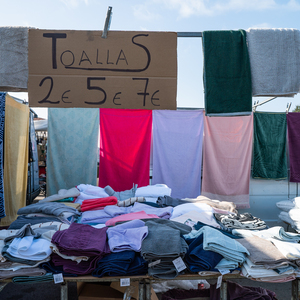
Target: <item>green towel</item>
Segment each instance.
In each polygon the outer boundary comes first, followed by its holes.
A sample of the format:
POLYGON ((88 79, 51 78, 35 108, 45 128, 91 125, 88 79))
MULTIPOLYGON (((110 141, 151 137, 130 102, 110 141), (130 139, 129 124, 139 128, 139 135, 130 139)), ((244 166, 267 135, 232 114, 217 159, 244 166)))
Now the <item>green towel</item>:
POLYGON ((47 273, 47 274, 40 276, 16 276, 12 278, 13 283, 22 284, 42 282, 46 282, 53 281, 53 274, 51 273, 47 273))
POLYGON ((252 110, 252 93, 251 74, 248 50, 246 39, 246 32, 243 30, 232 31, 234 30, 225 30, 223 31, 204 31, 202 36, 204 63, 204 75, 203 75, 205 99, 205 111, 206 115, 222 114, 235 115, 250 114, 252 110))
POLYGON ((281 179, 287 178, 287 168, 286 145, 286 132, 287 128, 286 113, 268 113, 256 112, 254 115, 254 132, 253 136, 254 140, 253 155, 253 161, 252 178, 281 179))

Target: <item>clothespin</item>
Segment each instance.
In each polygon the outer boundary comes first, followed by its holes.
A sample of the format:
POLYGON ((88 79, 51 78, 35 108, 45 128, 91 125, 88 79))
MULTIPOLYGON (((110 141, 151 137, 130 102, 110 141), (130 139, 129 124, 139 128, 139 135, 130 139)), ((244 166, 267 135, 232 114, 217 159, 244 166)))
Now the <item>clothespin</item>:
POLYGON ((287 104, 286 113, 288 113, 291 106, 292 102, 288 103, 287 104))
POLYGON ((109 5, 106 18, 103 32, 102 37, 103 38, 107 38, 107 34, 110 26, 111 20, 112 11, 112 7, 110 6, 109 5))

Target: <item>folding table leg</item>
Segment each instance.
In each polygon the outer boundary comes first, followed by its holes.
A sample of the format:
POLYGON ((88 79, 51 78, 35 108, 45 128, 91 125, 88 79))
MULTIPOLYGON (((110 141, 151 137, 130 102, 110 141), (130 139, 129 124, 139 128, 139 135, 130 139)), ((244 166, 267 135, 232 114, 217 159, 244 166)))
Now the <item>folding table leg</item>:
POLYGON ((220 300, 227 300, 227 283, 226 281, 222 281, 220 289, 220 300))
POLYGON ((65 283, 61 283, 61 300, 68 300, 68 286, 67 282, 63 282, 65 283))

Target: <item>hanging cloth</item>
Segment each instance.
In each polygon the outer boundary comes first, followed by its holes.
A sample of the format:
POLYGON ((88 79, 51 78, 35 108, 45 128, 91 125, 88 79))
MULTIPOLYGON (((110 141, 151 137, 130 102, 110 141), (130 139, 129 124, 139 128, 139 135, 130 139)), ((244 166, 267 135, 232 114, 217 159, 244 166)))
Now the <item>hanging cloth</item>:
POLYGON ((3 152, 4 132, 5 112, 5 103, 6 93, 0 93, 0 219, 6 216, 5 211, 5 205, 3 181, 3 152))
POLYGON ((204 31, 202 39, 204 62, 204 72, 203 77, 204 83, 205 105, 206 115, 235 115, 250 114, 252 111, 252 91, 250 65, 247 45, 246 40, 246 32, 243 30, 224 30, 220 31, 204 31))
POLYGON ((300 31, 295 29, 259 29, 251 28, 247 30, 247 37, 251 70, 252 78, 252 90, 253 96, 293 96, 300 91, 300 75, 299 71, 300 65, 300 55, 299 51, 300 43, 300 31))
POLYGON ((172 189, 172 197, 181 198, 194 198, 200 195, 201 183, 202 144, 203 138, 203 110, 191 111, 183 111, 157 110, 153 112, 153 175, 152 184, 165 184, 172 189))
POLYGON ((99 123, 99 110, 95 108, 48 108, 48 137, 47 160, 47 196, 57 194, 60 189, 70 189, 80 184, 86 184, 97 185, 97 168, 99 123))
POLYGON ((100 152, 99 175, 99 186, 103 188, 108 185, 116 191, 122 191, 131 189, 135 183, 140 187, 149 185, 150 159, 152 120, 152 110, 122 109, 106 109, 100 108, 100 152))
POLYGON ((26 196, 28 172, 28 158, 29 136, 29 107, 16 101, 6 93, 5 114, 4 156, 4 186, 5 208, 6 217, 1 220, 1 225, 4 226, 10 225, 17 217, 17 210, 26 205, 26 196))
POLYGON ((204 117, 204 124, 203 172, 202 189, 202 195, 212 199, 232 202, 236 204, 237 209, 249 208, 249 188, 251 164, 252 139, 253 127, 253 117, 252 116, 218 117, 204 117))
POLYGON ((253 156, 253 161, 252 178, 281 179, 287 178, 287 168, 286 145, 286 130, 287 126, 286 115, 285 113, 266 113, 256 112, 254 115, 254 130, 253 137, 254 141, 253 156))
POLYGON ((289 181, 292 182, 300 182, 300 158, 299 154, 300 148, 300 113, 297 112, 287 113, 287 121, 288 135, 289 157, 290 177, 289 181))

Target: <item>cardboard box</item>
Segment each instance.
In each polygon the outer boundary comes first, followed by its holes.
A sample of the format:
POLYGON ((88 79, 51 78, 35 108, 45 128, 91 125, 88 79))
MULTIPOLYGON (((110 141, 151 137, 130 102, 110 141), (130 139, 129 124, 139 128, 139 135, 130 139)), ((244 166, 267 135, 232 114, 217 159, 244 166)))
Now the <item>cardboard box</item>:
MULTIPOLYGON (((120 286, 120 282, 112 282, 110 286, 111 287, 119 291, 124 293, 127 287, 120 286)), ((135 292, 132 298, 139 299, 139 283, 137 282, 133 282, 130 284, 136 287, 135 292)), ((151 288, 151 300, 158 300, 158 298, 152 287, 151 288)))
POLYGON ((78 300, 123 300, 123 293, 116 290, 109 286, 103 285, 99 283, 91 283, 79 282, 77 284, 78 300))
POLYGON ((31 107, 95 107, 126 109, 176 109, 177 79, 177 32, 161 32, 109 31, 108 37, 104 39, 101 31, 49 30, 29 29, 29 45, 28 56, 29 72, 28 83, 29 103, 31 107))

